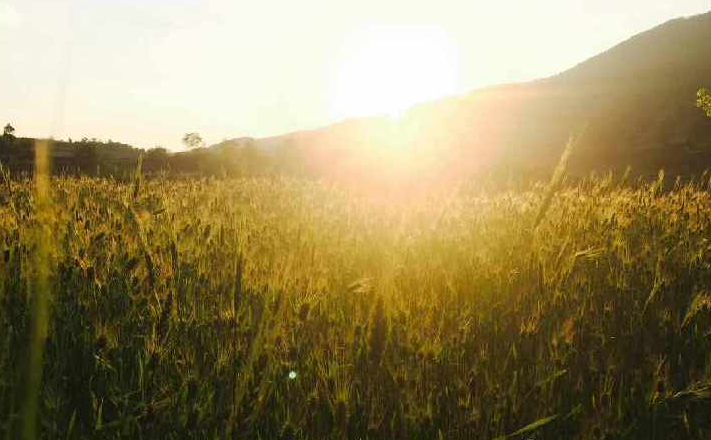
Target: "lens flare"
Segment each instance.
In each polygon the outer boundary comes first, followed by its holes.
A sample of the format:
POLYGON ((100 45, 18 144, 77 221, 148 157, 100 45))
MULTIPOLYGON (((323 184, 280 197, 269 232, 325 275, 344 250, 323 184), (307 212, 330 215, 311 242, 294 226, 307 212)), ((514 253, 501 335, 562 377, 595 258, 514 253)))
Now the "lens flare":
POLYGON ((383 26, 364 28, 344 45, 333 80, 332 103, 333 112, 339 117, 360 116, 375 114, 399 115, 406 109, 416 103, 437 98, 458 92, 459 84, 456 45, 442 28, 407 26, 383 26))

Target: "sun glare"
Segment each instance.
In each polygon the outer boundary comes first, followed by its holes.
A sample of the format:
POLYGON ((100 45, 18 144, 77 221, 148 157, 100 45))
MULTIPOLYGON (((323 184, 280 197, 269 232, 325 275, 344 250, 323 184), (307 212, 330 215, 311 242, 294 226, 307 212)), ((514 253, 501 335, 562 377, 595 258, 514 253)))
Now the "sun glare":
POLYGON ((389 26, 367 28, 357 33, 343 47, 342 55, 337 61, 333 80, 332 105, 334 113, 339 117, 360 116, 380 114, 396 115, 416 103, 441 97, 458 92, 458 72, 456 46, 444 30, 438 28, 422 27, 389 26))

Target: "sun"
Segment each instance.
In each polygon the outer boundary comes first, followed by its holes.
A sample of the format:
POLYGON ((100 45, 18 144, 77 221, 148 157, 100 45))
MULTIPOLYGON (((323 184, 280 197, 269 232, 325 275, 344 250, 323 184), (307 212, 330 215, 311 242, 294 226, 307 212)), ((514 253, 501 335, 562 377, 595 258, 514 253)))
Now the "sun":
POLYGON ((367 116, 380 114, 397 115, 414 104, 458 92, 458 72, 456 46, 446 32, 441 28, 402 26, 381 26, 362 29, 343 45, 342 51, 335 64, 332 91, 332 110, 337 117, 367 116))

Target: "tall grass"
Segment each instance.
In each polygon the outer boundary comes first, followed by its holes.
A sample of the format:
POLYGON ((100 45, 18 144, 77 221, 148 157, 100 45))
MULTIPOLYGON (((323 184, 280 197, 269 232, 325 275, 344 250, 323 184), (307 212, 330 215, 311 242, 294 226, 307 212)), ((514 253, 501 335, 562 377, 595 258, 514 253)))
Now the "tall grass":
POLYGON ((451 194, 434 193, 386 205, 315 183, 284 179, 138 179, 124 184, 109 179, 56 177, 45 184, 20 179, 3 188, 0 225, 0 425, 7 438, 17 438, 13 427, 22 419, 26 435, 47 438, 387 438, 694 439, 711 437, 711 298, 711 199, 705 177, 662 192, 661 182, 615 185, 610 177, 588 178, 573 186, 536 185, 529 188, 489 193, 464 185, 451 194), (16 364, 30 346, 41 346, 45 334, 44 354, 31 359, 27 369, 16 364))
POLYGON ((50 271, 49 263, 51 224, 53 218, 49 192, 48 151, 47 141, 38 141, 35 150, 34 192, 35 218, 28 230, 31 252, 28 256, 29 274, 27 281, 30 306, 29 323, 30 327, 29 338, 25 353, 26 361, 23 373, 24 391, 21 408, 22 428, 22 439, 33 440, 37 438, 38 419, 37 418, 39 393, 42 380, 44 346, 49 324, 48 306, 50 291, 49 281, 50 271))

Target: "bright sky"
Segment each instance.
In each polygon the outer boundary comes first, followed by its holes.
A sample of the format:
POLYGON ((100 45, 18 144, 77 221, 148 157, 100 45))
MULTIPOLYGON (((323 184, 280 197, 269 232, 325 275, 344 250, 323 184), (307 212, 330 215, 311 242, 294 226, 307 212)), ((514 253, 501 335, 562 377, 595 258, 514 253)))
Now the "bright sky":
POLYGON ((11 122, 20 136, 111 139, 147 148, 159 145, 179 150, 183 133, 197 130, 208 143, 241 136, 259 137, 321 126, 354 115, 395 112, 415 102, 496 83, 526 80, 555 74, 635 34, 673 18, 711 10, 708 0, 517 0, 482 1, 346 0, 0 0, 0 125, 11 122))

